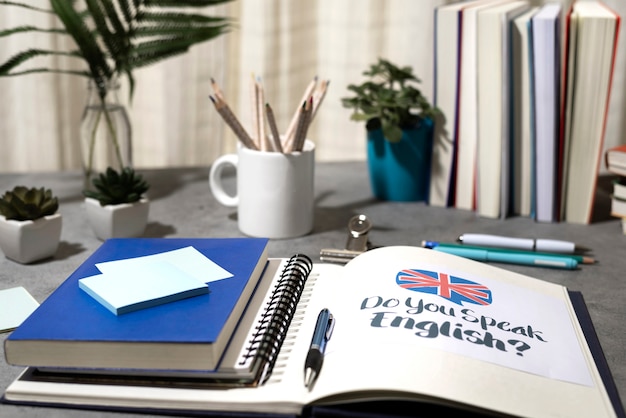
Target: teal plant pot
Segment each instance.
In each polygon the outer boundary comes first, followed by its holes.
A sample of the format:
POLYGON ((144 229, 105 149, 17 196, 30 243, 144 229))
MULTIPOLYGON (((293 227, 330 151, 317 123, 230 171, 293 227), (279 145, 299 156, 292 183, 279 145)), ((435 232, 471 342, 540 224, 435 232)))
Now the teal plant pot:
POLYGON ((425 118, 417 126, 411 129, 404 129, 400 142, 392 143, 386 140, 380 128, 367 131, 367 154, 370 180, 373 193, 377 199, 391 201, 427 201, 429 190, 433 133, 433 120, 425 118))

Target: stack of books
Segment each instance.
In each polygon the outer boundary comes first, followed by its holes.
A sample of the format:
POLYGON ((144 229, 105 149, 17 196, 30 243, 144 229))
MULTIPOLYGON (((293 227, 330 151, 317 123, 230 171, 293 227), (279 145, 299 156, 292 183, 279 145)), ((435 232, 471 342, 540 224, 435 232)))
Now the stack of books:
MULTIPOLYGON (((246 363, 246 367, 240 366, 238 356, 244 342, 231 342, 245 311, 249 307, 267 264, 267 239, 108 239, 6 339, 5 354, 8 364, 35 367, 40 371, 100 375, 200 376, 204 378, 232 379, 237 382, 252 381, 258 377, 258 368, 246 363)), ((243 341, 247 336, 241 335, 238 340, 243 341)))
POLYGON ((620 17, 598 0, 576 2, 566 11, 558 1, 534 7, 528 0, 470 0, 439 6, 435 11, 435 83, 434 102, 445 115, 445 125, 440 131, 449 135, 435 138, 434 152, 447 158, 431 175, 431 189, 442 190, 442 184, 447 186, 441 196, 430 204, 475 211, 482 217, 503 218, 514 215, 530 217, 540 222, 565 222, 585 224, 591 222, 603 143, 620 22, 620 17))
POLYGON ((612 173, 618 176, 613 182, 613 192, 611 198, 611 215, 621 219, 622 231, 626 236, 626 145, 620 145, 607 150, 605 156, 605 162, 607 170, 612 173))

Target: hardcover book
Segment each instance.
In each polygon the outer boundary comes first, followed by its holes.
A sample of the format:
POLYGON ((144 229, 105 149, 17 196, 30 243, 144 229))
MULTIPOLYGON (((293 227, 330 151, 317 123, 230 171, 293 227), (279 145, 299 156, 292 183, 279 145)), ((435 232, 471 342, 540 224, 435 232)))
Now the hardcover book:
POLYGON ((512 135, 511 148, 512 156, 511 160, 512 168, 511 173, 512 177, 511 186, 513 213, 525 217, 534 217, 534 206, 532 196, 534 185, 534 162, 534 146, 532 142, 534 137, 532 100, 534 96, 531 91, 533 78, 530 40, 532 39, 531 30, 531 20, 539 8, 533 7, 526 12, 514 19, 511 26, 512 78, 511 111, 511 129, 512 135))
POLYGON ((616 174, 620 176, 626 176, 626 144, 622 144, 611 148, 606 151, 605 156, 605 162, 607 170, 612 173, 616 174))
POLYGON ((477 24, 477 40, 478 44, 477 67, 478 82, 477 97, 478 122, 477 167, 477 200, 476 211, 479 216, 490 218, 506 218, 510 213, 510 172, 511 168, 510 131, 510 73, 511 21, 530 8, 527 1, 513 1, 499 4, 478 11, 477 24))
POLYGON ((445 116, 444 126, 436 132, 433 143, 430 182, 428 203, 432 206, 446 207, 454 204, 455 182, 455 153, 458 130, 458 94, 461 40, 464 38, 460 37, 462 13, 463 9, 473 2, 459 2, 440 6, 434 9, 434 38, 435 42, 434 53, 435 76, 434 81, 434 105, 438 107, 445 116))
POLYGON ((463 9, 458 13, 462 13, 461 30, 458 40, 460 44, 460 61, 458 89, 458 126, 456 139, 455 200, 455 208, 467 210, 476 210, 477 178, 476 170, 478 146, 478 117, 477 100, 478 88, 477 59, 479 45, 477 39, 478 26, 477 21, 478 12, 502 3, 507 0, 483 0, 475 2, 463 2, 463 9))
POLYGON ((540 222, 553 222, 558 221, 559 181, 559 116, 560 91, 561 75, 560 63, 561 57, 561 24, 560 20, 561 6, 557 3, 549 3, 540 8, 538 12, 532 17, 532 25, 534 92, 535 144, 534 143, 535 161, 536 218, 540 222))
POLYGON ((562 139, 563 155, 562 194, 563 203, 561 207, 562 220, 570 223, 587 224, 592 222, 596 188, 600 165, 603 159, 604 137, 621 21, 621 17, 600 1, 579 1, 574 3, 566 15, 566 61, 565 82, 566 90, 561 117, 563 135, 562 139))

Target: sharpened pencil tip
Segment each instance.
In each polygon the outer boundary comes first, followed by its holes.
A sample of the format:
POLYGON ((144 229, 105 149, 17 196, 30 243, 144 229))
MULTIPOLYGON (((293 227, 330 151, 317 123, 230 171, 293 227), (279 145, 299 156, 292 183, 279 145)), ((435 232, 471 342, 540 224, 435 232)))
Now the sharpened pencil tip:
POLYGON ((583 258, 582 259, 584 264, 594 264, 596 262, 594 258, 592 257, 587 256, 583 256, 583 258))

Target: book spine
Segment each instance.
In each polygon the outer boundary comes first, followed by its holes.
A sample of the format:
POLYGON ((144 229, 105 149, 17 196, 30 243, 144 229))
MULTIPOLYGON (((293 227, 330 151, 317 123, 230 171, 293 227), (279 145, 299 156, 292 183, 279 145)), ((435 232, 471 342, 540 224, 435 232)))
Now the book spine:
POLYGON ((264 383, 270 376, 288 329, 305 286, 306 281, 313 267, 313 262, 309 257, 303 254, 296 254, 290 258, 281 273, 279 279, 274 287, 253 334, 240 360, 240 366, 250 361, 262 361, 263 369, 258 383, 264 383))

